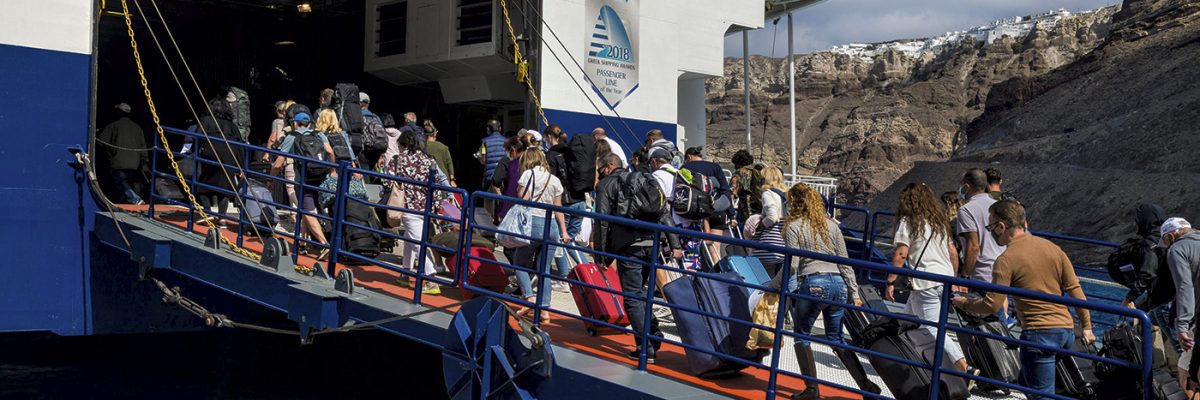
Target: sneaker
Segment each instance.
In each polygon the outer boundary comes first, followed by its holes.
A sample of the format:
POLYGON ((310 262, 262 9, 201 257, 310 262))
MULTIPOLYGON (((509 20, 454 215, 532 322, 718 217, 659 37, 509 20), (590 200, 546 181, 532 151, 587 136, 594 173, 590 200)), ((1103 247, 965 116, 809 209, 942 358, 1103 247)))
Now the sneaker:
POLYGON ((552 289, 554 292, 565 293, 570 293, 570 289, 569 285, 563 282, 556 282, 558 281, 552 283, 552 289))
POLYGON ((440 295, 441 293, 440 287, 436 284, 432 283, 425 283, 422 290, 422 294, 431 295, 440 295))
MULTIPOLYGON (((973 392, 976 387, 976 379, 967 379, 967 392, 969 393, 973 392)), ((981 371, 976 368, 971 368, 965 373, 976 376, 981 376, 981 371)))
POLYGON ((146 203, 146 202, 140 199, 135 202, 134 201, 134 205, 145 205, 146 203))
MULTIPOLYGON (((654 352, 647 353, 647 364, 654 364, 656 361, 656 356, 654 352)), ((627 354, 627 357, 633 360, 638 360, 640 356, 638 349, 633 351, 627 354)))
POLYGON ((323 248, 320 252, 317 258, 317 260, 322 261, 326 260, 330 254, 330 250, 327 248, 323 248))

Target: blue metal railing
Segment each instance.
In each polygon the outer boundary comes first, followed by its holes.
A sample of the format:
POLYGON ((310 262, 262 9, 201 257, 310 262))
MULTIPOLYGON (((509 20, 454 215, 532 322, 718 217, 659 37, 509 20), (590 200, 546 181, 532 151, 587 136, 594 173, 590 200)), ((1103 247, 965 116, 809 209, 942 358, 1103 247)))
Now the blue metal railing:
MULTIPOLYGON (((469 194, 464 190, 436 184, 431 176, 428 180, 408 179, 356 168, 345 162, 331 164, 229 140, 231 146, 295 160, 298 178, 294 181, 252 171, 246 173, 255 178, 296 186, 298 200, 302 199, 303 189, 330 192, 304 183, 304 166, 314 162, 335 168, 338 180, 332 216, 323 216, 264 199, 255 201, 296 212, 297 225, 294 233, 276 231, 273 227, 259 226, 275 235, 290 234, 294 247, 302 241, 330 250, 329 273, 342 260, 354 260, 384 267, 416 280, 412 302, 422 304, 420 287, 424 281, 461 286, 464 290, 495 297, 531 308, 534 312, 534 324, 540 324, 542 310, 635 335, 640 347, 637 370, 646 370, 648 349, 652 341, 676 345, 688 351, 701 352, 726 360, 769 371, 766 398, 775 399, 779 375, 798 378, 873 398, 885 398, 855 388, 779 369, 783 336, 831 346, 930 370, 932 375, 931 399, 939 397, 940 374, 953 375, 1052 398, 1067 398, 1053 393, 1036 393, 1018 385, 965 374, 943 367, 944 345, 948 332, 973 335, 1008 343, 1140 370, 1143 387, 1150 394, 1151 357, 1144 357, 1140 365, 949 325, 950 294, 955 286, 1050 302, 1130 318, 1141 323, 1143 354, 1152 354, 1151 320, 1141 311, 1094 301, 1086 301, 896 267, 870 260, 876 214, 867 209, 835 205, 836 210, 863 214, 866 227, 849 230, 862 236, 865 259, 848 258, 672 227, 479 192, 469 194), (637 259, 567 243, 554 243, 537 239, 549 235, 550 223, 544 224, 544 231, 525 238, 539 242, 537 252, 542 265, 550 265, 553 246, 615 260, 649 269, 647 291, 641 297, 646 327, 654 316, 653 306, 665 306, 677 311, 770 331, 776 335, 769 363, 746 359, 621 326, 541 304, 550 293, 549 281, 557 281, 624 296, 633 294, 551 274, 548 267, 532 267, 477 257, 466 251, 475 234, 490 232, 521 236, 474 223, 475 204, 483 200, 499 200, 546 211, 546 219, 555 213, 590 218, 597 223, 617 224, 649 233, 653 239, 648 259, 637 259), (798 257, 830 262, 877 274, 893 273, 938 283, 944 287, 938 321, 928 321, 912 316, 840 303, 791 291, 787 278, 779 288, 750 284, 713 273, 687 270, 660 262, 660 244, 666 234, 785 254, 782 276, 790 276, 793 260, 798 257), (938 339, 933 361, 930 365, 893 356, 854 345, 784 330, 784 315, 790 303, 799 301, 816 302, 935 327, 938 339), (782 300, 773 327, 675 304, 655 297, 657 270, 673 271, 689 279, 704 279, 779 295, 782 300), (429 244, 429 229, 424 229, 420 238, 412 238, 346 220, 345 209, 349 202, 421 216, 425 228, 433 221, 442 221, 458 227, 457 249, 429 244), (380 259, 341 248, 341 234, 347 228, 362 229, 418 246, 417 270, 411 271, 380 259), (495 263, 536 276, 540 285, 533 301, 473 285, 467 277, 471 261, 495 263), (398 182, 427 192, 424 209, 402 208, 362 200, 348 195, 349 178, 355 173, 385 182, 398 182), (420 266, 430 248, 451 254, 459 267, 449 280, 426 274, 420 266), (300 238, 300 219, 304 214, 331 221, 334 234, 328 245, 300 238), (438 192, 463 195, 464 201, 459 218, 448 218, 437 214, 432 194, 438 192)), ((191 204, 171 200, 157 194, 152 183, 150 215, 154 217, 157 200, 189 209, 188 229, 194 225, 194 211, 191 204)), ((197 186, 230 196, 237 196, 236 192, 194 181, 201 168, 195 168, 190 179, 197 186)), ((246 225, 245 211, 240 206, 238 216, 218 215, 246 225)), ((192 162, 197 166, 217 166, 215 162, 197 156, 192 162)), ((201 138, 200 134, 168 128, 170 133, 201 138)), ((165 149, 156 141, 155 159, 165 149)), ((154 176, 174 179, 174 175, 156 172, 154 176)), ((244 229, 238 229, 238 243, 243 241, 244 229)), ((225 142, 212 137, 214 143, 225 142)))

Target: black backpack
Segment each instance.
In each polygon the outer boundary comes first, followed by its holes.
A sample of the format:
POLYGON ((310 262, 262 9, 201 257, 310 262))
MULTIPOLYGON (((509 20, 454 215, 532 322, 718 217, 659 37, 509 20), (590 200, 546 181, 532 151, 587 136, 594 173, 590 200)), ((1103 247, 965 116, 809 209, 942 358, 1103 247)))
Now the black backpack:
POLYGON ((1159 305, 1174 299, 1174 281, 1167 262, 1166 248, 1156 246, 1151 242, 1143 238, 1130 238, 1108 256, 1107 271, 1113 281, 1128 288, 1132 288, 1142 268, 1155 268, 1155 281, 1150 283, 1149 290, 1152 294, 1150 301, 1151 306, 1159 305), (1142 265, 1144 253, 1152 251, 1156 253, 1158 264, 1151 266, 1142 265))
POLYGON ((348 83, 340 83, 335 86, 335 90, 331 103, 332 108, 337 112, 340 126, 345 132, 362 132, 364 124, 364 117, 361 110, 361 105, 359 101, 359 89, 356 84, 348 83))
MULTIPOLYGON (((302 133, 297 133, 293 149, 293 153, 299 156, 326 162, 330 162, 323 143, 314 131, 306 134, 302 133)), ((306 162, 299 160, 295 162, 304 164, 305 179, 307 183, 319 183, 323 181, 325 177, 329 172, 329 167, 325 165, 314 162, 306 162)))
POLYGON ((346 135, 342 133, 332 133, 326 135, 335 157, 335 161, 350 161, 353 157, 353 151, 350 143, 346 135))
POLYGON ((671 207, 674 212, 684 219, 695 220, 710 218, 714 213, 713 199, 705 186, 708 180, 701 174, 692 174, 692 182, 688 182, 678 170, 674 172, 675 182, 672 192, 671 207))
POLYGON ((563 155, 567 163, 569 179, 566 183, 566 190, 577 193, 590 192, 595 190, 596 167, 595 140, 593 136, 588 134, 579 134, 572 137, 568 144, 569 152, 563 155))
POLYGON ((375 117, 363 117, 364 125, 362 131, 362 141, 363 149, 367 151, 382 152, 388 150, 388 136, 379 118, 375 117))
POLYGON ((664 215, 671 210, 658 182, 651 173, 632 171, 619 178, 622 189, 622 198, 619 203, 618 214, 631 219, 648 222, 658 223, 664 215))

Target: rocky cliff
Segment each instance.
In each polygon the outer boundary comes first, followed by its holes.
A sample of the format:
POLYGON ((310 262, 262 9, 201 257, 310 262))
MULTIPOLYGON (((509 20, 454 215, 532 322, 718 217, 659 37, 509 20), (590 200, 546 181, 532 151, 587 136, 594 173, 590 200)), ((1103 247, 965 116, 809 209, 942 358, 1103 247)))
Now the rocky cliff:
POLYGON ((966 142, 951 162, 920 163, 869 204, 872 208, 894 209, 899 186, 921 180, 944 190, 953 190, 965 167, 998 166, 1005 174, 1007 187, 1029 208, 1030 222, 1034 228, 1118 241, 1132 232, 1131 208, 1146 201, 1161 204, 1169 214, 1195 220, 1200 202, 1200 122, 1200 23, 1200 2, 1179 0, 1126 0, 1121 11, 1113 16, 1108 37, 1091 53, 1050 73, 1016 77, 992 88, 984 103, 985 111, 968 125, 966 142))
MULTIPOLYGON (((1116 6, 1076 15, 1061 11, 1015 18, 934 38, 841 46, 829 51, 796 56, 796 105, 798 172, 840 178, 841 201, 863 205, 912 167, 914 162, 948 160, 966 145, 965 128, 995 102, 990 99, 995 86, 1014 79, 1029 82, 1085 57, 1108 37, 1116 6)), ((752 103, 754 155, 789 170, 788 88, 786 59, 751 58, 749 91, 742 84, 742 60, 727 59, 724 77, 708 80, 709 150, 718 161, 725 161, 737 150, 745 147, 743 100, 748 93, 752 103)), ((1014 93, 1029 89, 1011 88, 1014 93)))

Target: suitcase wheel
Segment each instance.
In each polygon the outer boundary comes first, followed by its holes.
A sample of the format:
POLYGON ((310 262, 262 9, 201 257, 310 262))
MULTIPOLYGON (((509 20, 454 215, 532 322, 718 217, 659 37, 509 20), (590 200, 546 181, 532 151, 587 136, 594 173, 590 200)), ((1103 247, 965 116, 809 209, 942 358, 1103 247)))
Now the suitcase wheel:
POLYGON ((587 328, 587 332, 588 336, 594 337, 597 336, 597 331, 593 328, 587 328))

